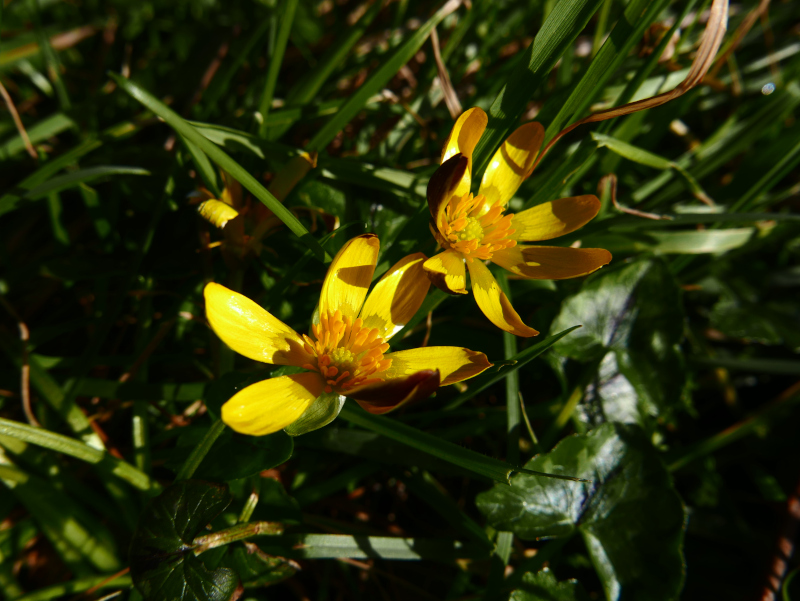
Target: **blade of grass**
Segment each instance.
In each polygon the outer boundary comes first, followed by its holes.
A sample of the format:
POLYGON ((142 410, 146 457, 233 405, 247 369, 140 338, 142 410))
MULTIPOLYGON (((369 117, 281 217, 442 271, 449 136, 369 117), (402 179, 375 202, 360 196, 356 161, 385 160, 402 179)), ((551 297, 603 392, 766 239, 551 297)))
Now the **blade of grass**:
POLYGON ((562 0, 558 4, 558 9, 549 14, 533 42, 526 51, 518 60, 517 64, 488 111, 489 119, 487 128, 475 149, 473 157, 474 173, 479 174, 485 169, 495 150, 517 124, 531 97, 548 78, 551 70, 563 53, 574 41, 600 6, 603 0, 562 0))
POLYGON ((405 41, 392 56, 388 58, 356 92, 351 96, 328 123, 322 127, 307 145, 306 150, 310 152, 323 150, 335 137, 356 115, 365 105, 370 98, 382 90, 391 79, 418 51, 430 34, 431 30, 437 25, 448 15, 457 9, 462 0, 448 0, 433 16, 411 35, 405 41))
POLYGON ((203 151, 214 163, 238 181, 268 208, 296 235, 310 248, 320 260, 326 261, 331 259, 301 222, 282 204, 252 175, 217 146, 211 142, 180 116, 139 86, 115 73, 109 73, 110 77, 127 93, 165 121, 172 128, 203 151))
POLYGON ((106 452, 66 436, 40 428, 6 419, 0 417, 0 435, 8 436, 58 452, 71 456, 91 464, 97 464, 105 471, 115 475, 141 490, 149 490, 155 486, 146 475, 128 463, 113 456, 106 452))
POLYGON ((372 431, 459 466, 477 475, 507 484, 510 476, 517 468, 495 459, 483 455, 446 441, 440 438, 386 417, 372 415, 350 403, 345 403, 339 416, 358 426, 372 431))
POLYGON ((445 410, 451 410, 457 407, 507 376, 510 371, 516 371, 551 347, 559 340, 580 326, 580 324, 548 337, 517 354, 511 358, 515 363, 503 366, 495 372, 472 380, 474 388, 471 388, 458 396, 445 406, 445 410))
POLYGON ((550 139, 563 128, 564 124, 580 117, 602 91, 635 44, 640 41, 644 32, 669 2, 668 0, 634 0, 628 3, 622 16, 616 24, 597 55, 593 59, 587 70, 551 123, 547 127, 546 140, 550 139))
POLYGON ((265 86, 259 106, 261 121, 259 125, 259 134, 262 138, 266 136, 268 128, 265 119, 269 114, 274 94, 275 87, 294 19, 298 0, 284 0, 284 8, 277 40, 271 56, 265 86))

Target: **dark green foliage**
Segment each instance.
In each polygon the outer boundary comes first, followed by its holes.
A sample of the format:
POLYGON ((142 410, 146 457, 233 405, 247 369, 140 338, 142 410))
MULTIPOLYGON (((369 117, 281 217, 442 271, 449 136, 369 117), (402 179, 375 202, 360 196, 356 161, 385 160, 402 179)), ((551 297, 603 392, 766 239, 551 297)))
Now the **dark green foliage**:
MULTIPOLYGON (((590 113, 669 90, 683 80, 697 52, 710 3, 691 0, 498 0, 461 3, 288 0, 19 0, 0 4, 0 78, 33 146, 34 159, 7 108, 0 111, 0 588, 7 599, 205 599, 335 599, 694 600, 754 598, 762 591, 798 480, 800 343, 800 50, 797 44, 798 1, 775 2, 759 17, 760 0, 733 1, 721 59, 697 87, 665 106, 574 129, 550 149, 508 205, 512 213, 562 197, 596 194, 602 209, 585 227, 541 244, 609 249, 613 261, 589 277, 554 281, 507 278, 508 294, 523 320, 543 333, 535 339, 510 339, 490 324, 469 295, 450 296, 433 289, 405 330, 390 340, 393 350, 453 344, 484 352, 495 365, 483 374, 388 415, 368 417, 349 401, 335 423, 295 439, 282 432, 257 438, 236 434, 219 422, 221 406, 246 385, 301 369, 253 362, 227 349, 206 324, 202 287, 211 280, 241 291, 300 333, 308 333, 329 260, 352 236, 374 232, 381 243, 376 279, 410 252, 437 253, 424 195, 455 117, 445 103, 430 34, 436 29, 443 63, 462 109, 480 105, 489 115, 489 127, 476 149, 474 183, 502 140, 521 123, 538 119, 549 137, 590 113), (243 240, 200 219, 195 195, 200 187, 220 192, 222 166, 245 184, 243 240), (316 164, 280 204, 269 190, 302 152, 316 150, 316 164), (518 473, 518 467, 593 480, 585 483, 518 473), (222 532, 225 544, 203 551, 194 540, 222 532), (241 252, 260 226, 265 236, 241 252)), ((787 561, 786 599, 798 599, 797 553, 787 561)))
POLYGON ((145 599, 157 601, 226 601, 233 598, 240 579, 233 570, 225 568, 208 570, 201 560, 193 555, 193 541, 211 521, 229 505, 232 498, 226 487, 195 480, 185 480, 172 485, 150 503, 142 514, 131 544, 130 557, 133 582, 145 599))
POLYGON ((582 536, 608 598, 666 601, 675 597, 683 582, 683 560, 681 550, 685 517, 682 503, 673 488, 670 476, 650 444, 637 427, 606 424, 585 435, 567 437, 551 452, 530 460, 524 467, 546 473, 567 474, 589 479, 592 483, 579 483, 521 474, 512 477, 511 486, 498 486, 477 496, 476 503, 492 525, 499 530, 510 530, 522 539, 565 537, 578 533, 582 536))

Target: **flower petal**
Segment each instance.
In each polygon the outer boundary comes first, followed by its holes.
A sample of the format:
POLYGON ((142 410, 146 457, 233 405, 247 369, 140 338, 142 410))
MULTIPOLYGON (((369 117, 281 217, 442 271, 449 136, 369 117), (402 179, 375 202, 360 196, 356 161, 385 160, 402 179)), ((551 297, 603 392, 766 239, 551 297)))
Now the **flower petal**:
POLYGON ((538 205, 529 209, 514 214, 511 227, 516 231, 510 236, 513 240, 523 241, 540 241, 552 239, 579 229, 595 217, 601 206, 596 196, 592 195, 563 198, 538 205))
POLYGON ((301 151, 299 154, 291 158, 278 172, 270 184, 269 191, 279 201, 283 202, 289 194, 308 172, 317 165, 317 152, 307 153, 301 151))
POLYGON ((424 370, 438 370, 440 374, 441 386, 449 385, 475 376, 492 366, 485 354, 460 347, 424 347, 388 353, 384 358, 393 360, 391 366, 381 374, 387 379, 403 378, 424 370))
POLYGON ((528 337, 538 335, 538 331, 524 324, 486 265, 477 260, 467 262, 472 282, 472 290, 479 308, 490 321, 503 330, 519 336, 528 337))
POLYGON ((349 240, 335 256, 326 275, 322 288, 319 305, 320 314, 325 313, 331 314, 340 309, 343 317, 356 318, 363 303, 373 276, 380 246, 379 238, 373 234, 366 234, 349 240))
POLYGON ((313 372, 305 372, 297 374, 277 377, 265 380, 249 386, 236 394, 222 406, 222 421, 236 431, 247 435, 260 436, 276 432, 288 426, 301 417, 306 410, 323 391, 323 383, 319 375, 313 372))
POLYGON ((475 107, 463 112, 454 125, 445 143, 440 163, 441 164, 456 154, 461 153, 469 160, 468 169, 471 174, 472 168, 472 154, 488 123, 488 117, 482 109, 475 107))
POLYGON ((591 273, 610 262, 612 258, 611 253, 604 249, 518 245, 514 247, 495 252, 492 261, 511 272, 524 277, 536 279, 564 279, 576 277, 591 273))
POLYGON ((430 283, 423 270, 423 262, 428 258, 422 253, 415 253, 405 257, 388 270, 370 293, 360 314, 365 328, 378 328, 381 337, 386 341, 404 327, 419 309, 429 289, 430 283))
POLYGON ((517 129, 507 138, 496 152, 485 171, 481 182, 480 191, 490 203, 499 203, 504 206, 508 203, 522 183, 532 172, 534 162, 544 139, 544 128, 538 122, 530 122, 523 125, 517 129))
POLYGON ((242 209, 242 187, 240 183, 226 172, 222 171, 221 173, 224 186, 220 196, 220 200, 225 203, 236 209, 242 209))
POLYGON ((246 297, 223 286, 212 282, 205 287, 206 315, 212 328, 222 341, 235 351, 249 358, 266 363, 300 366, 309 362, 309 357, 304 348, 304 344, 300 336, 291 328, 273 316, 256 303, 246 297))
POLYGON ((378 415, 390 412, 403 405, 427 398, 440 387, 440 376, 439 371, 426 369, 415 373, 408 377, 388 380, 359 387, 347 392, 347 396, 354 399, 364 409, 370 413, 378 415))
POLYGON ((453 196, 461 197, 470 191, 470 176, 467 168, 468 160, 462 154, 457 154, 450 158, 436 170, 429 181, 426 194, 429 208, 434 227, 438 227, 446 207, 453 196))
POLYGON ((443 291, 449 294, 466 294, 466 279, 463 255, 450 249, 438 254, 424 262, 423 267, 427 274, 431 282, 443 291))
POLYGON ((224 228, 227 223, 238 216, 238 212, 231 206, 219 200, 212 198, 204 202, 198 207, 198 211, 202 217, 218 228, 224 228))

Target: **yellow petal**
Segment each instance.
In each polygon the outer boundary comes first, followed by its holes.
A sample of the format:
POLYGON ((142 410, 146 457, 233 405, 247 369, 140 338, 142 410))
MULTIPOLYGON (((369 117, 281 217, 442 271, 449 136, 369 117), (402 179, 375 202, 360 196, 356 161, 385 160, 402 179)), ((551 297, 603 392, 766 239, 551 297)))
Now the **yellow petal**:
POLYGON ((482 109, 475 107, 464 112, 456 121, 445 143, 440 165, 456 154, 460 153, 468 158, 469 163, 467 171, 472 172, 472 155, 475 148, 488 123, 488 117, 482 109))
POLYGON ((240 183, 227 173, 223 171, 222 176, 224 187, 220 200, 237 209, 242 208, 242 187, 240 183))
POLYGON ((222 421, 236 431, 248 435, 259 436, 274 433, 288 426, 298 419, 323 391, 323 382, 316 372, 304 372, 303 373, 268 379, 249 386, 236 394, 222 406, 222 421))
POLYGON ((452 250, 448 250, 438 254, 424 262, 423 266, 429 277, 431 282, 443 291, 452 294, 466 294, 466 281, 464 261, 463 256, 457 252, 452 250))
POLYGON ((363 303, 372 279, 377 260, 380 244, 378 237, 372 234, 366 234, 349 240, 335 256, 330 266, 323 283, 319 306, 320 313, 327 313, 331 315, 337 310, 341 311, 344 317, 356 318, 363 303))
POLYGON ((278 171, 269 188, 269 192, 275 196, 279 201, 283 201, 300 181, 311 169, 316 167, 317 161, 317 152, 308 153, 302 152, 291 159, 278 171))
POLYGON ((552 239, 579 229, 595 217, 601 206, 596 196, 592 195, 563 198, 536 206, 518 213, 514 214, 511 226, 515 231, 510 237, 515 240, 522 241, 540 241, 552 239))
POLYGON ((538 335, 538 331, 524 324, 486 265, 477 260, 473 260, 468 266, 472 283, 472 290, 479 308, 490 321, 503 330, 519 336, 528 337, 538 335))
POLYGON ((576 277, 588 274, 609 263, 612 258, 611 253, 603 249, 537 246, 518 245, 514 247, 495 252, 492 258, 493 262, 518 275, 535 279, 564 279, 576 277))
POLYGON ((219 228, 224 228, 227 223, 238 216, 238 212, 231 206, 219 200, 213 199, 208 199, 199 206, 198 211, 202 217, 214 225, 219 228))
POLYGON ((534 162, 544 139, 544 129, 540 123, 532 122, 523 125, 516 130, 507 138, 496 152, 485 171, 481 182, 480 191, 491 203, 498 202, 502 205, 506 205, 526 178, 531 174, 534 162))
POLYGON ((461 197, 470 190, 470 177, 467 167, 468 161, 463 155, 457 154, 450 158, 435 171, 428 183, 426 195, 434 227, 438 227, 447 206, 453 196, 461 197))
POLYGON ((427 257, 422 253, 415 253, 402 259, 387 271, 371 292, 365 303, 360 315, 363 320, 363 326, 369 328, 378 328, 381 337, 387 340, 404 327, 417 312, 429 290, 430 282, 426 276, 422 266, 427 257))
POLYGON ((384 358, 392 360, 391 366, 380 374, 388 380, 398 378, 405 378, 421 371, 438 369, 440 374, 441 386, 452 384, 475 376, 492 366, 485 354, 460 347, 424 347, 388 353, 384 358))
POLYGON ((209 323, 216 334, 233 350, 249 358, 266 363, 300 366, 309 362, 310 358, 304 349, 302 339, 295 331, 248 298, 221 285, 210 282, 205 288, 206 312, 209 323))

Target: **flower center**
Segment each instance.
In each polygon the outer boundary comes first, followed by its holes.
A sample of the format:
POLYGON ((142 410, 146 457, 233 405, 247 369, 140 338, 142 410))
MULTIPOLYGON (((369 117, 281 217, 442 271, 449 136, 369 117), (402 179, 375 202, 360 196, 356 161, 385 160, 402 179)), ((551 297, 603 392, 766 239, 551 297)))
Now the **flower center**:
POLYGON ((468 241, 482 238, 484 231, 483 227, 478 219, 473 217, 468 217, 466 226, 461 230, 457 234, 458 239, 462 241, 468 241))
POLYGON ((311 363, 303 364, 304 368, 320 373, 325 381, 325 392, 343 393, 356 386, 378 382, 384 380, 379 374, 387 369, 391 364, 391 359, 384 359, 384 354, 390 347, 380 336, 377 328, 363 328, 363 321, 359 318, 354 321, 349 317, 343 317, 338 309, 333 315, 321 314, 319 323, 312 326, 313 338, 303 334, 305 351, 314 358, 311 363))
POLYGON ((475 259, 490 260, 494 252, 506 248, 510 248, 516 245, 516 241, 507 238, 516 231, 511 228, 513 214, 504 215, 502 206, 498 204, 489 205, 483 195, 474 196, 470 192, 460 197, 455 196, 451 198, 439 223, 437 224, 445 245, 461 253, 469 262, 475 259))

